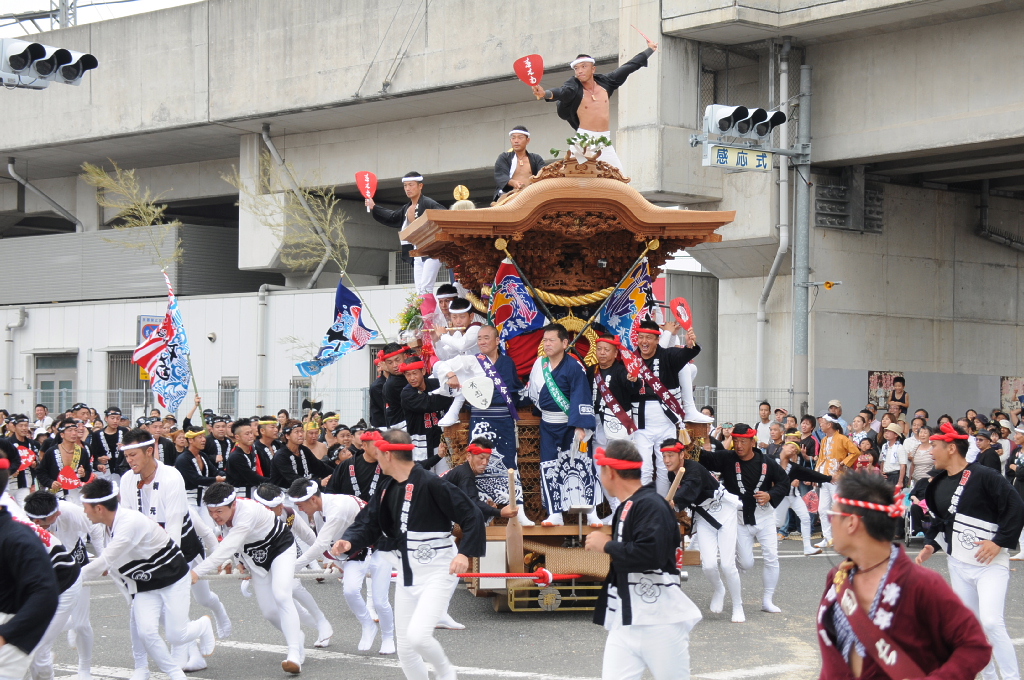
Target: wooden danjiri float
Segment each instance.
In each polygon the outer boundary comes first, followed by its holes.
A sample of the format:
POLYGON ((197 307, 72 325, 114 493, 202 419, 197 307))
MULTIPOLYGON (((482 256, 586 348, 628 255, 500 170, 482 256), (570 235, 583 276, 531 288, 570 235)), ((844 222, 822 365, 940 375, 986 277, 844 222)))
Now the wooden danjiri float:
MULTIPOLYGON (((506 195, 492 207, 462 210, 429 210, 399 235, 416 247, 412 255, 437 258, 454 271, 480 313, 486 315, 486 297, 502 259, 510 254, 551 315, 573 333, 579 332, 645 250, 654 274, 672 254, 701 243, 721 241, 716 229, 732 221, 736 213, 683 210, 659 207, 647 201, 615 167, 592 157, 581 162, 571 156, 547 165, 521 189, 506 195)), ((579 579, 544 585, 528 579, 480 578, 470 580, 470 591, 480 597, 493 597, 496 611, 591 610, 608 568, 608 555, 584 551, 582 545, 587 532, 605 530, 587 527, 584 515, 567 515, 566 527, 544 527, 539 482, 539 418, 522 408, 518 428, 518 458, 527 515, 539 525, 509 533, 509 547, 506 543, 506 520, 500 518, 487 528, 487 555, 472 563, 472 572, 521 572, 543 567, 552 573, 581 575, 579 579)), ((469 423, 464 412, 462 423, 446 429, 446 437, 452 446, 452 466, 464 462, 469 423)), ((588 331, 577 345, 578 355, 589 365, 596 364, 594 331, 588 331)), ((680 440, 688 438, 695 458, 707 434, 705 425, 688 425, 680 440)), ((699 564, 699 553, 687 554, 686 564, 699 564)))

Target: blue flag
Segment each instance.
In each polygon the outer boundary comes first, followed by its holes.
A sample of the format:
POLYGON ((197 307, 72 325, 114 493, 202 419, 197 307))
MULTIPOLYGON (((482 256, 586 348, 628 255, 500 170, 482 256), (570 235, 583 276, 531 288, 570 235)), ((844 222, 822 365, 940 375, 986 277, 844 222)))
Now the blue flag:
POLYGON ((188 359, 190 351, 188 341, 176 297, 166 272, 163 272, 168 289, 168 307, 164 320, 142 343, 133 354, 133 362, 143 367, 150 375, 153 392, 157 395, 159 403, 171 413, 176 411, 187 394, 191 377, 188 359))
POLYGON ((614 335, 618 335, 623 345, 632 350, 636 349, 637 331, 642 321, 653 317, 655 302, 653 291, 653 278, 650 272, 648 260, 644 258, 629 274, 619 287, 612 294, 610 299, 601 311, 599 322, 614 335))
POLYGON ((379 335, 377 331, 366 328, 362 322, 362 310, 361 301, 339 281, 335 299, 334 322, 325 335, 320 349, 312 360, 296 364, 301 375, 307 377, 314 376, 346 355, 365 346, 379 335))

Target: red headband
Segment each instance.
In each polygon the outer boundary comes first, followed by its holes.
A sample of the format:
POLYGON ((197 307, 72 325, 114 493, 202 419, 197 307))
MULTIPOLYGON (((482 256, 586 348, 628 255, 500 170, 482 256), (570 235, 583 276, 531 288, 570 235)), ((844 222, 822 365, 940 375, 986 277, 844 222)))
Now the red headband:
POLYGON ((754 438, 756 435, 756 430, 748 429, 747 433, 736 433, 734 429, 732 436, 734 438, 754 438))
POLYGON ((381 440, 382 436, 380 432, 376 430, 368 430, 360 434, 360 440, 365 442, 366 441, 372 441, 381 440))
POLYGON ((374 444, 379 451, 412 451, 416 448, 414 444, 392 443, 382 439, 374 444))
POLYGON ((606 343, 614 346, 618 348, 622 347, 620 336, 616 335, 610 338, 608 337, 599 337, 597 341, 606 343))
POLYGON ((685 450, 685 446, 680 442, 675 443, 677 444, 667 447, 660 448, 661 452, 669 452, 680 453, 685 450))
POLYGON ((889 517, 895 518, 902 517, 904 512, 902 502, 902 495, 897 493, 893 504, 889 505, 883 505, 871 502, 843 498, 838 496, 833 498, 833 503, 854 507, 887 513, 889 517))
POLYGON ((422 369, 424 368, 424 364, 422 360, 416 361, 406 364, 406 363, 401 364, 398 371, 403 373, 407 371, 422 369))
POLYGON ((637 332, 642 334, 646 334, 659 335, 660 337, 661 332, 660 330, 656 330, 643 328, 639 328, 637 332))
POLYGON ((374 361, 374 365, 379 365, 383 360, 383 350, 379 350, 374 361))
POLYGON ((382 353, 379 357, 381 361, 398 356, 405 353, 410 351, 410 348, 408 346, 404 346, 401 348, 393 352, 386 354, 382 353))
POLYGON ((8 459, 4 458, 0 460, 0 470, 5 470, 10 468, 10 462, 8 459))
POLYGON ((486 454, 490 455, 494 450, 491 448, 485 448, 474 443, 470 443, 466 448, 467 453, 474 455, 481 455, 486 454))
POLYGON ((594 461, 596 465, 603 466, 608 466, 617 470, 626 470, 641 469, 643 465, 643 461, 631 461, 606 457, 604 448, 598 447, 595 452, 594 461))
POLYGON ((965 434, 958 434, 953 426, 949 423, 943 423, 940 428, 943 434, 934 434, 930 436, 930 441, 941 441, 949 443, 955 440, 965 440, 969 439, 969 435, 965 434))

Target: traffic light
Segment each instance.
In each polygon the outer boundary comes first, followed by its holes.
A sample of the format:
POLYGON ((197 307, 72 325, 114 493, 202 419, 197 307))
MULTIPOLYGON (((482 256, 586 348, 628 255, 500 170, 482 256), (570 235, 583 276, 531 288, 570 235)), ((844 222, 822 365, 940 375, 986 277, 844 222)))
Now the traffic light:
POLYGON ((97 68, 98 60, 93 55, 38 43, 14 39, 0 39, 0 84, 9 87, 16 87, 32 89, 45 89, 51 81, 77 86, 87 71, 97 68))
POLYGON ((98 61, 95 56, 87 53, 82 53, 70 50, 63 50, 69 53, 70 57, 70 61, 58 69, 55 78, 56 82, 75 86, 80 85, 83 77, 86 72, 98 67, 98 61))
POLYGON ((751 108, 740 106, 711 105, 706 107, 704 119, 703 130, 706 134, 722 136, 740 137, 758 140, 763 140, 768 137, 774 129, 786 121, 786 116, 782 111, 776 110, 769 111, 762 108, 751 108))
POLYGON ((725 135, 735 136, 739 133, 733 131, 739 121, 748 118, 748 109, 743 106, 709 105, 705 111, 703 129, 706 134, 725 135))

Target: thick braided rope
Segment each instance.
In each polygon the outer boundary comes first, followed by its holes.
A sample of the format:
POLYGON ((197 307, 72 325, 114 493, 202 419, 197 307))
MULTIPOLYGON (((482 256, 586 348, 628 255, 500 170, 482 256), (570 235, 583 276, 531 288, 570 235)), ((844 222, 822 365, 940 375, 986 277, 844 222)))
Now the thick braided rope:
MULTIPOLYGON (((551 293, 539 289, 536 291, 541 300, 548 304, 568 307, 579 306, 587 304, 593 304, 601 301, 610 296, 615 289, 614 285, 595 292, 572 296, 564 296, 551 293)), ((481 289, 483 294, 490 295, 492 287, 486 286, 481 289)), ((474 301, 475 297, 470 292, 466 297, 477 306, 474 301)))

